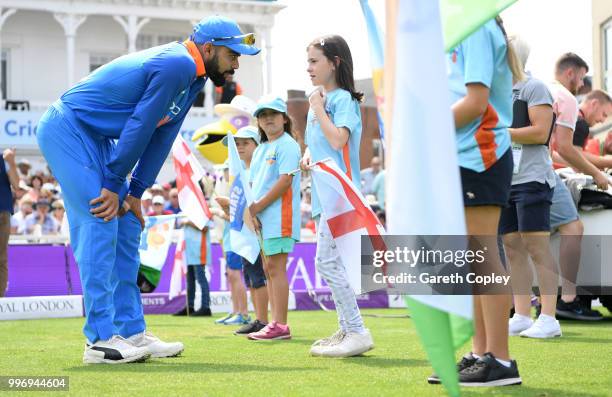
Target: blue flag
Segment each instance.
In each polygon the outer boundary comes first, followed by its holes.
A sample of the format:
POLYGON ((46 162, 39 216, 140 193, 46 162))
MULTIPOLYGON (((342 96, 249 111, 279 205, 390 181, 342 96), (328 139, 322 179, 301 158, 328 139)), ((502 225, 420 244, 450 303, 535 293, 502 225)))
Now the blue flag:
POLYGON ((254 229, 248 207, 253 201, 249 182, 246 176, 246 171, 243 162, 239 156, 232 133, 228 133, 228 148, 229 162, 230 184, 230 238, 232 251, 244 258, 251 263, 255 263, 260 251, 260 247, 258 239, 254 229))

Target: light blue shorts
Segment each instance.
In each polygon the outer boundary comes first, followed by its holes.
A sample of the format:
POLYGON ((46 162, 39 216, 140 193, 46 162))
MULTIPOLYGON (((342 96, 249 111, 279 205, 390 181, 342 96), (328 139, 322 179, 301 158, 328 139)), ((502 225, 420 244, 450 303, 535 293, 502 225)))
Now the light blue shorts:
POLYGON ((295 240, 289 237, 282 237, 276 238, 264 239, 263 244, 263 251, 266 256, 279 254, 284 253, 291 253, 293 250, 295 244, 295 240))
POLYGON ((556 229, 561 226, 570 223, 579 219, 579 218, 576 206, 568 189, 565 184, 557 174, 555 173, 556 182, 553 195, 551 208, 550 209, 550 225, 552 230, 556 229))

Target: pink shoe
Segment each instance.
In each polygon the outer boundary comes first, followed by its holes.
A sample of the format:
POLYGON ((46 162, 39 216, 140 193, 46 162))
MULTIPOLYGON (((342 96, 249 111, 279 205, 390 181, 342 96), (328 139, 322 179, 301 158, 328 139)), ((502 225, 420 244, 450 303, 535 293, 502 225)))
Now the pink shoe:
POLYGON ((270 340, 287 339, 291 339, 290 329, 288 325, 283 325, 276 322, 272 322, 267 325, 260 331, 248 334, 248 339, 255 340, 270 340))

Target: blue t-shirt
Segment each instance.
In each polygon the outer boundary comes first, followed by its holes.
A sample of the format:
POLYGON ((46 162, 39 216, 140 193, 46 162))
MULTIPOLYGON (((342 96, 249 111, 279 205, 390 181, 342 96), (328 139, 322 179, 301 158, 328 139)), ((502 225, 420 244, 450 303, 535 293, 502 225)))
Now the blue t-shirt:
POLYGON ((7 171, 8 170, 8 166, 3 159, 0 159, 0 212, 6 212, 13 213, 13 199, 10 182, 7 171))
MULTIPOLYGON (((325 107, 326 112, 335 126, 339 128, 344 127, 349 130, 349 139, 343 149, 335 150, 330 144, 323 132, 314 112, 309 109, 306 129, 305 142, 310 151, 312 162, 323 160, 330 157, 349 177, 357 188, 361 189, 359 153, 362 130, 361 114, 358 101, 354 99, 348 91, 339 88, 327 93, 325 107)), ((312 183, 312 214, 313 218, 321 214, 321 208, 315 185, 312 183)))
POLYGON ((491 167, 510 147, 511 141, 508 129, 512 121, 512 75, 507 62, 507 45, 503 34, 495 20, 491 20, 464 40, 447 55, 447 59, 451 97, 452 104, 467 95, 466 83, 480 83, 489 88, 489 104, 483 116, 478 118, 467 125, 456 130, 456 136, 459 164, 462 167, 481 172, 491 167))
MULTIPOLYGON (((301 157, 301 151, 299 145, 288 133, 284 134, 272 142, 265 142, 259 145, 255 151, 251 162, 250 175, 252 183, 252 192, 254 200, 258 200, 265 196, 277 182, 280 176, 294 171, 299 168, 299 164, 301 157)), ((280 197, 257 215, 262 225, 262 235, 264 239, 290 237, 297 241, 300 237, 300 174, 298 173, 292 177, 291 187, 280 197)))
POLYGON ((118 140, 116 147, 104 169, 103 187, 118 193, 128 174, 138 162, 131 179, 129 193, 135 197, 140 197, 146 188, 152 185, 170 149, 188 111, 205 83, 203 62, 200 54, 187 44, 176 42, 122 56, 99 68, 65 93, 55 105, 77 129, 94 135, 118 140))

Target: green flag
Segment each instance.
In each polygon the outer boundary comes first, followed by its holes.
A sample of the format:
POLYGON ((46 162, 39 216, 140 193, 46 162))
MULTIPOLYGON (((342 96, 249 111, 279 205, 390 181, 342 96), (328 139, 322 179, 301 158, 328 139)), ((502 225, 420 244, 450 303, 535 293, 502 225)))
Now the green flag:
POLYGON ((460 396, 458 375, 455 360, 455 351, 460 347, 471 337, 473 329, 472 319, 452 314, 445 310, 436 308, 410 297, 406 297, 406 302, 413 320, 414 325, 434 371, 445 387, 450 396, 460 396))
POLYGON ((502 11, 517 0, 440 0, 440 11, 442 20, 445 48, 445 52, 451 49, 489 20, 495 17, 502 11))

